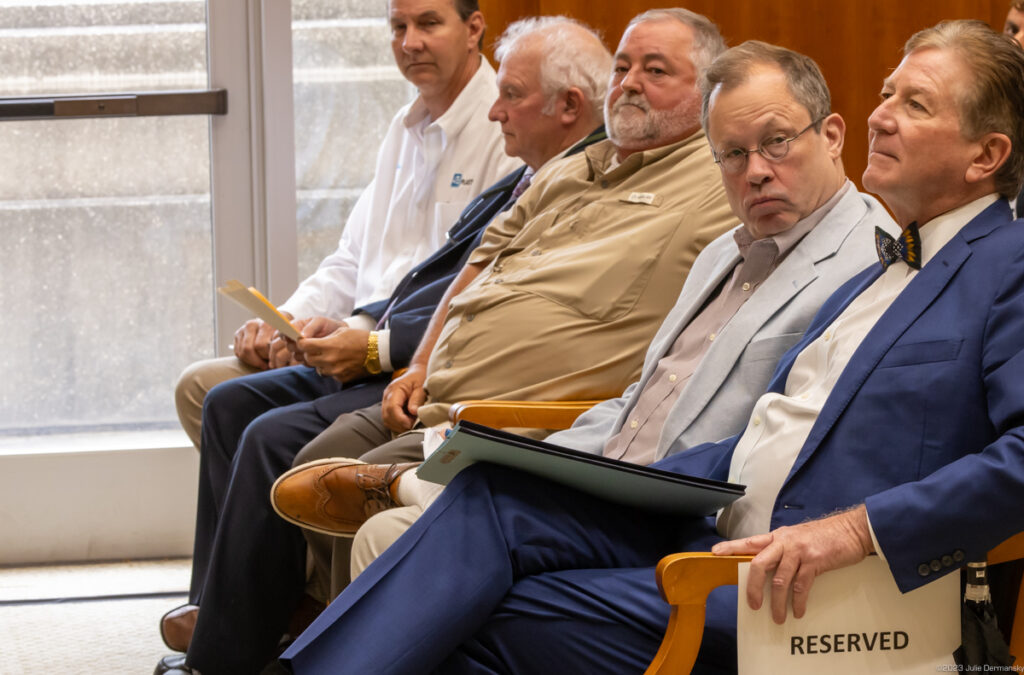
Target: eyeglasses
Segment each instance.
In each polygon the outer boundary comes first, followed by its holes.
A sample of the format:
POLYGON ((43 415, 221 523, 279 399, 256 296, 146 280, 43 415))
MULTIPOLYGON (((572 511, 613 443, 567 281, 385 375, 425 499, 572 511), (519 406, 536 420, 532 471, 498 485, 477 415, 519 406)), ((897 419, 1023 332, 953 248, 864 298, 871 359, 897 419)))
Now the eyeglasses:
POLYGON ((757 147, 749 149, 734 147, 721 152, 714 151, 715 160, 726 172, 737 173, 743 170, 747 164, 748 154, 756 152, 769 161, 779 161, 788 155, 790 143, 796 140, 807 131, 821 122, 826 118, 822 117, 814 121, 793 136, 788 138, 781 136, 772 136, 762 141, 757 147))

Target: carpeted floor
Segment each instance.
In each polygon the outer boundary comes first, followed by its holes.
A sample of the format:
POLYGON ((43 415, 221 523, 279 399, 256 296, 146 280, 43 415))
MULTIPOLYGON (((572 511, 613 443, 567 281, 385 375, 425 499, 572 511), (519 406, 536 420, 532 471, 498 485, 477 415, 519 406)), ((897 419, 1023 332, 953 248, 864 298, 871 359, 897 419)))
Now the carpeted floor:
POLYGON ((61 566, 39 566, 20 568, 0 568, 0 675, 58 675, 88 673, 135 674, 148 675, 162 656, 170 653, 161 641, 158 630, 159 617, 167 610, 185 602, 190 564, 188 559, 61 566))

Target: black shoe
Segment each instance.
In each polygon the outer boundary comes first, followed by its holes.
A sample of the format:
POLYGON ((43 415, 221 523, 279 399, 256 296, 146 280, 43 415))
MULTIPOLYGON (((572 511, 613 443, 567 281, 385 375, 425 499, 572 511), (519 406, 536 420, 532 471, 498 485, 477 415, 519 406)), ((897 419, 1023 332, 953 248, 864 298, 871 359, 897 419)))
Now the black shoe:
POLYGON ((174 654, 162 658, 158 663, 154 671, 154 675, 199 675, 198 671, 194 670, 185 664, 185 654, 174 654))

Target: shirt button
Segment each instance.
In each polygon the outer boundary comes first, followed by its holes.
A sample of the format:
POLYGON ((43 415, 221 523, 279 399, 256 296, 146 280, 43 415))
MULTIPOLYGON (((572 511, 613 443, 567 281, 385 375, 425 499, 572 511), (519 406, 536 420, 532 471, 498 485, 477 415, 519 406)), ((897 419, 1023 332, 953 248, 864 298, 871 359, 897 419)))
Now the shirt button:
POLYGON ((607 180, 602 180, 601 183, 601 187, 603 188, 607 188, 609 184, 607 180))
POLYGON ((466 316, 466 320, 470 322, 472 322, 475 318, 475 314, 469 314, 466 316))
POLYGON ((672 375, 669 375, 668 380, 671 382, 676 382, 677 378, 678 377, 674 374, 670 374, 672 375))
POLYGON ((503 283, 503 279, 499 277, 497 278, 495 278, 493 283, 495 284, 499 284, 503 283))
POLYGON ((451 368, 453 364, 453 361, 451 360, 447 360, 445 363, 445 368, 451 368))
POLYGON ((744 282, 742 285, 742 290, 745 291, 749 291, 752 285, 748 282, 744 282))
POLYGON ((761 418, 759 417, 755 417, 753 421, 754 426, 760 426, 761 424, 761 418))
POLYGON ((538 249, 536 249, 532 251, 531 256, 537 256, 541 255, 541 251, 538 249))
POLYGON ((712 333, 708 335, 708 340, 710 341, 714 341, 716 337, 716 333, 712 333))
POLYGON ((638 428, 639 424, 639 420, 635 419, 630 422, 630 429, 634 429, 638 428))
POLYGON ((831 334, 830 332, 826 332, 823 337, 826 342, 830 340, 831 338, 831 334))

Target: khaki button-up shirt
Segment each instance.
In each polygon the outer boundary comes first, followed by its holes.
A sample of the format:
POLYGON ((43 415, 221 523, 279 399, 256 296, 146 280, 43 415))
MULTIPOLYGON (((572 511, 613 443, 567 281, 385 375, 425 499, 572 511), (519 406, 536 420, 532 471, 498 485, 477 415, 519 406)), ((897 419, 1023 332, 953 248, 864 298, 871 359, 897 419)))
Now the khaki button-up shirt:
POLYGON ((608 141, 589 146, 585 152, 543 169, 514 208, 490 225, 470 262, 489 264, 451 304, 446 322, 428 364, 428 403, 420 409, 420 420, 429 426, 444 421, 451 403, 468 399, 600 399, 619 395, 639 374, 647 345, 673 303, 697 254, 706 244, 736 224, 704 135, 699 133, 673 145, 634 154, 610 169, 617 149, 608 141))

